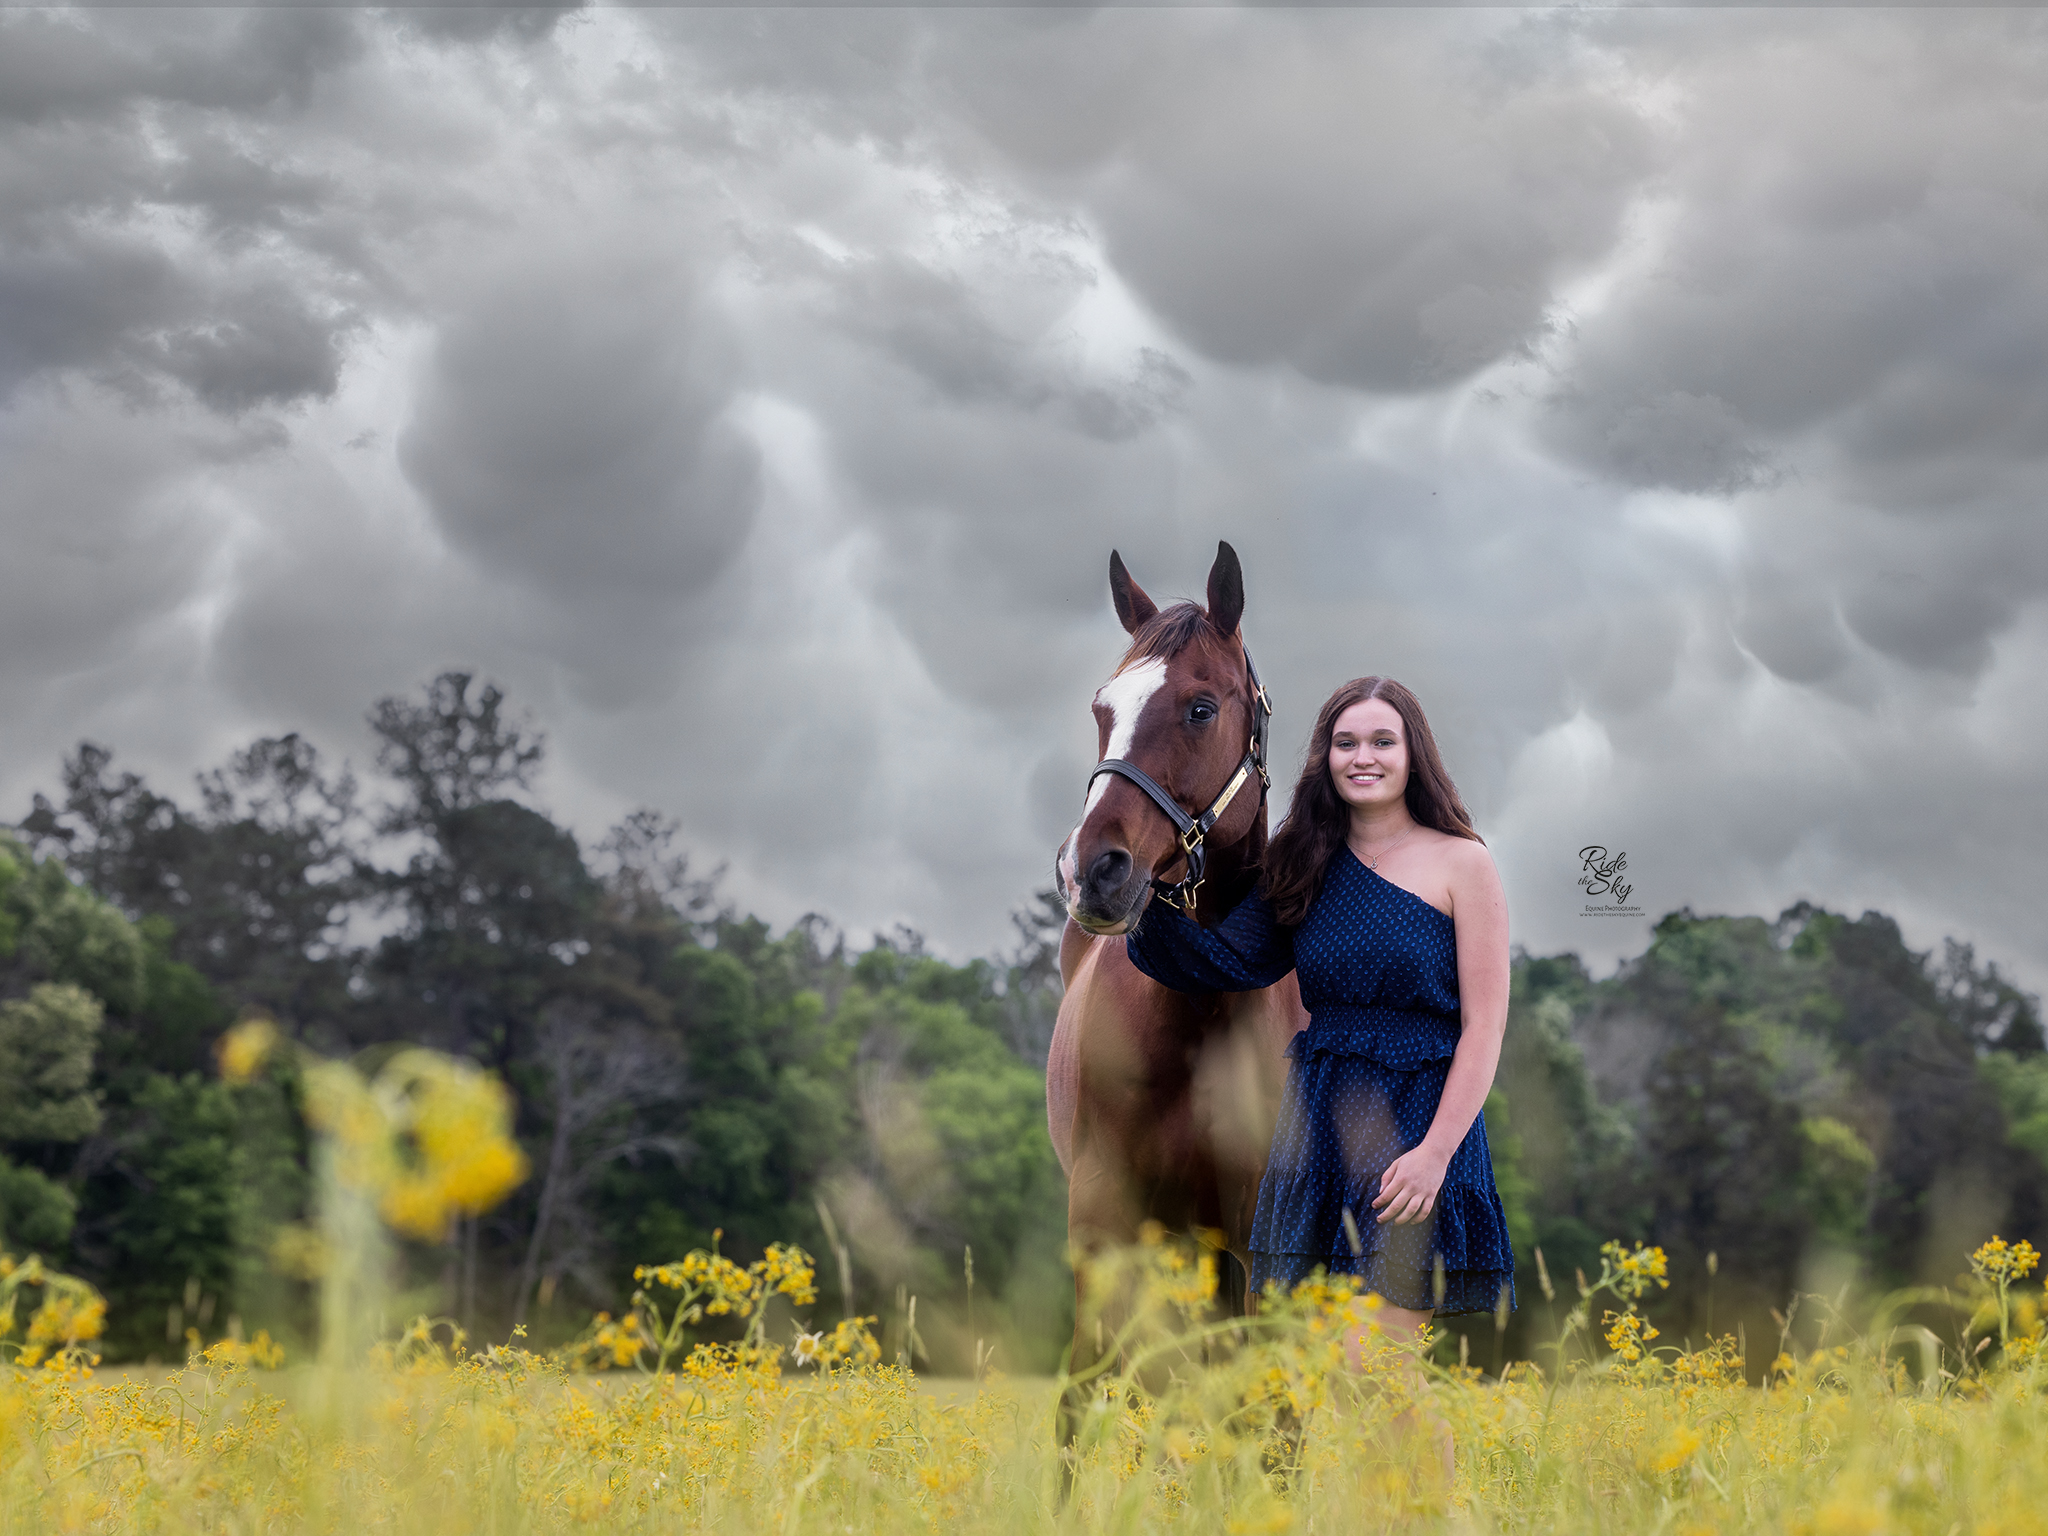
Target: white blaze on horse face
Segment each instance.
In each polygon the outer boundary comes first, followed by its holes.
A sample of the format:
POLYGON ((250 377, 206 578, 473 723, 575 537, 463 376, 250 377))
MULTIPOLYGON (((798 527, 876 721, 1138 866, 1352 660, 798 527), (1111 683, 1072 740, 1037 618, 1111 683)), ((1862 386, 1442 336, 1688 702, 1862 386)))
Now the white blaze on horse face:
MULTIPOLYGON (((1098 692, 1095 702, 1107 708, 1111 717, 1111 727, 1104 759, 1126 758, 1133 744, 1139 719, 1146 705, 1167 679, 1166 661, 1155 657, 1135 663, 1109 680, 1098 692)), ((1093 809, 1106 787, 1106 781, 1099 779, 1091 788, 1083 819, 1093 809)))
MULTIPOLYGON (((1152 697, 1167 680, 1167 663, 1160 658, 1147 658, 1124 669, 1102 686, 1093 702, 1109 711, 1110 727, 1104 759, 1127 758, 1132 747, 1140 717, 1152 697)), ((1077 860, 1080 831, 1108 788, 1109 776, 1097 777, 1089 789, 1081 823, 1072 831, 1059 853, 1058 869, 1070 907, 1079 896, 1077 860)))

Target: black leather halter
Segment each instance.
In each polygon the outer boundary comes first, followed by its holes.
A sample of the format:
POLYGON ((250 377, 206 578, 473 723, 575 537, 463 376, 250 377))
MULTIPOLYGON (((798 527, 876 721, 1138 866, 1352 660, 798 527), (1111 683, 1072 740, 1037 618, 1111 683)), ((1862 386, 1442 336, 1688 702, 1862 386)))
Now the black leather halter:
POLYGON ((1144 792, 1173 823, 1180 833, 1179 844, 1187 866, 1180 882, 1168 882, 1154 876, 1149 883, 1157 896, 1190 917, 1205 872, 1204 840, 1252 773, 1258 774, 1262 799, 1270 784, 1266 751, 1272 705, 1247 647, 1243 647, 1251 694, 1253 734, 1245 754, 1224 787, 1199 815, 1190 815, 1167 791, 1136 765, 1124 759, 1102 759, 1091 774, 1088 786, 1105 773, 1123 777, 1144 792))

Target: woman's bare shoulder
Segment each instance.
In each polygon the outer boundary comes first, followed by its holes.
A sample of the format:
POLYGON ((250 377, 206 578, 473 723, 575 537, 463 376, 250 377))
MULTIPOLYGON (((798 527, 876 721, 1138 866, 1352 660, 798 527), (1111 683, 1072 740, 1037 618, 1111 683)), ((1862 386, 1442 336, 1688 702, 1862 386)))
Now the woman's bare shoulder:
POLYGON ((1494 868, 1492 857, 1486 845, 1472 838, 1447 833, 1431 828, 1418 828, 1419 838, 1433 859, 1447 869, 1470 871, 1494 868))
POLYGON ((1443 887, 1454 903, 1463 895, 1467 899, 1500 890, 1500 879, 1491 854, 1485 845, 1477 840, 1431 830, 1431 840, 1425 850, 1443 887))

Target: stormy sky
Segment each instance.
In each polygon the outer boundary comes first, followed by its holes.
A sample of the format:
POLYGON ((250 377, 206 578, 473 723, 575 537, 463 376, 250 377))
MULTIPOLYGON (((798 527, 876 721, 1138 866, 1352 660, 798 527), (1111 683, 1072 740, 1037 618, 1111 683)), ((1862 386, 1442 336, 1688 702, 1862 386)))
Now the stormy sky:
POLYGON ((0 10, 0 815, 19 815, 82 736, 173 790, 253 735, 296 729, 365 766, 367 705, 455 665, 497 678, 552 739, 540 802, 591 840, 635 805, 665 808, 739 901, 781 922, 816 908, 859 934, 907 921, 954 955, 995 948, 1074 817, 1095 745, 1086 703, 1120 649, 1104 571, 1114 546, 1156 598, 1199 594, 1219 536, 1244 557, 1248 637, 1280 703, 1274 741, 1291 770, 1317 703, 1346 677, 1385 671, 1415 687, 1507 879, 1516 940, 1606 964, 1671 908, 1772 914, 1795 900, 1895 913, 1916 945, 1964 936, 2036 989, 2046 985, 2048 528, 2048 25, 2034 10, 569 10, 0 10), (1576 881, 1585 844, 1626 853, 1640 917, 1588 917, 1576 881))

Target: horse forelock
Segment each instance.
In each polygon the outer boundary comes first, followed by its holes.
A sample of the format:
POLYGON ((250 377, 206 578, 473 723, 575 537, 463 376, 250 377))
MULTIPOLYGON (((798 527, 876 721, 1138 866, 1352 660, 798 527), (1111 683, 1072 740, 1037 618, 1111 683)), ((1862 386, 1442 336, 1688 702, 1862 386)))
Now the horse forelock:
MULTIPOLYGON (((1226 645, 1200 606, 1183 601, 1157 613, 1135 632, 1130 647, 1096 697, 1097 712, 1107 710, 1104 756, 1108 758, 1128 758, 1138 749, 1140 720, 1153 696, 1168 682, 1174 663, 1197 646, 1215 663, 1227 664, 1226 645)), ((1115 780, 1103 776, 1094 780, 1083 807, 1083 826, 1115 780)), ((1164 780, 1172 775, 1170 766, 1153 769, 1164 780)), ((1064 858, 1076 839, 1072 835, 1061 851, 1064 858)))
POLYGON ((1120 673, 1138 662, 1148 659, 1158 659, 1170 663, 1191 643, 1205 634, 1215 635, 1205 610, 1193 602, 1183 601, 1157 612, 1134 632, 1131 643, 1115 670, 1120 673))

